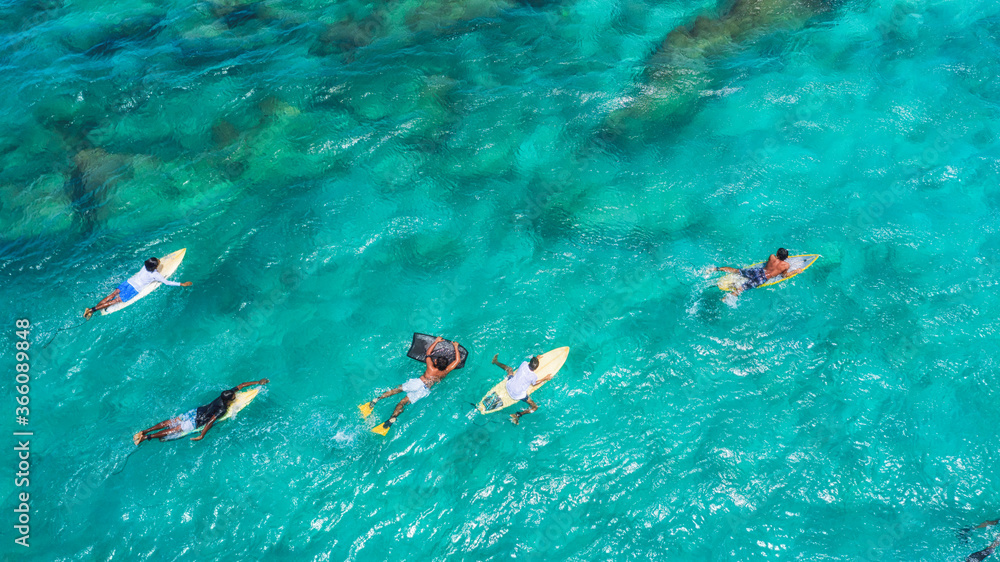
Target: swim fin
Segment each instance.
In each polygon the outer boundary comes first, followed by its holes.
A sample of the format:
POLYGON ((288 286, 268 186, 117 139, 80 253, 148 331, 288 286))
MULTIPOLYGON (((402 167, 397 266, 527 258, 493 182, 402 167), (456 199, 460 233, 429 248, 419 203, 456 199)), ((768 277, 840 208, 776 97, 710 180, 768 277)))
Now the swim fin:
POLYGON ((378 425, 371 429, 372 432, 385 436, 388 432, 393 422, 388 420, 383 423, 378 425))
POLYGON ((357 405, 362 414, 365 419, 373 412, 373 407, 372 402, 365 402, 367 403, 357 405))

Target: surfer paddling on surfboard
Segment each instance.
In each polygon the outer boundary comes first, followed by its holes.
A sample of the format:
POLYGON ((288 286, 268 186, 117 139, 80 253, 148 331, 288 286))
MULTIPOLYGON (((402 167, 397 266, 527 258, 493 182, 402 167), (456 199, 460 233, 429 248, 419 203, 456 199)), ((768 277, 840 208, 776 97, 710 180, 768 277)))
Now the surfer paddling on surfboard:
POLYGON ((193 441, 201 440, 217 419, 224 417, 230 406, 236 398, 236 393, 247 386, 269 384, 267 377, 260 380, 242 383, 236 387, 223 391, 220 396, 209 404, 191 410, 179 416, 164 421, 150 428, 136 433, 133 437, 133 441, 137 446, 147 440, 157 438, 161 441, 175 439, 204 426, 199 436, 192 438, 193 441))
POLYGON ((745 281, 730 292, 733 299, 737 298, 743 291, 761 286, 769 280, 780 275, 782 277, 789 277, 801 271, 801 269, 791 270, 789 264, 784 261, 788 258, 788 251, 784 248, 779 248, 775 254, 770 255, 768 259, 763 265, 742 269, 727 267, 714 267, 713 271, 721 271, 742 276, 745 281))
POLYGON ((538 357, 532 357, 530 361, 523 361, 516 370, 498 361, 498 353, 493 358, 492 363, 500 367, 506 371, 508 376, 505 385, 507 392, 511 398, 525 402, 530 407, 509 416, 515 425, 519 424, 519 419, 524 415, 532 413, 538 409, 538 405, 528 396, 528 391, 531 387, 551 379, 555 373, 539 378, 536 371, 539 365, 538 357))
POLYGON ((153 257, 145 261, 143 269, 122 283, 109 295, 102 300, 94 307, 85 309, 84 318, 89 320, 93 313, 120 303, 128 302, 142 292, 144 288, 154 282, 172 286, 181 286, 185 287, 192 286, 191 282, 178 283, 165 278, 157 269, 160 263, 159 258, 153 257))
POLYGON ((426 370, 421 377, 408 380, 401 385, 384 393, 380 396, 367 403, 359 405, 364 417, 370 415, 375 405, 380 400, 403 392, 407 395, 399 402, 388 420, 371 430, 385 436, 407 404, 415 403, 428 395, 431 387, 441 380, 462 362, 458 343, 451 342, 454 349, 454 360, 450 362, 444 357, 440 356, 432 357, 433 350, 444 338, 436 337, 426 350, 425 357, 426 370))

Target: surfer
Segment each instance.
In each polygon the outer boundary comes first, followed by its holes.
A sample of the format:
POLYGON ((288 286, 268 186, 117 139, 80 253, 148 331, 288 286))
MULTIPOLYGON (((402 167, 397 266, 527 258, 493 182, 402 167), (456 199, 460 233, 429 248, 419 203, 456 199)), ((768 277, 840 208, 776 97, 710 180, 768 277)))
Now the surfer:
POLYGON ((400 400, 388 420, 372 430, 384 436, 408 403, 414 403, 429 395, 430 388, 457 367, 461 360, 458 343, 451 342, 454 349, 454 360, 449 363, 446 357, 430 357, 439 342, 444 340, 440 337, 436 337, 428 347, 425 353, 425 359, 426 369, 422 376, 408 380, 401 385, 384 393, 366 404, 362 404, 360 408, 365 416, 369 415, 377 402, 382 399, 404 392, 406 396, 400 400))
POLYGON ((716 267, 712 270, 741 275, 745 280, 741 285, 732 291, 733 298, 737 298, 743 291, 757 287, 767 282, 767 280, 777 276, 788 277, 798 273, 801 269, 790 270, 790 265, 784 261, 788 258, 788 251, 784 248, 779 248, 775 254, 770 255, 764 265, 743 269, 728 267, 716 267))
POLYGON ((492 363, 507 371, 506 389, 511 398, 525 402, 530 407, 510 416, 515 425, 519 424, 519 419, 524 415, 532 413, 538 409, 538 405, 528 395, 529 388, 533 386, 549 380, 553 377, 552 373, 540 379, 535 371, 539 365, 539 360, 537 356, 533 357, 528 361, 522 362, 516 370, 498 361, 498 353, 493 358, 492 363))
POLYGON ((270 382, 266 377, 260 380, 242 383, 236 387, 223 391, 220 396, 209 404, 191 410, 181 415, 164 421, 148 429, 136 433, 133 437, 133 441, 137 446, 147 440, 157 438, 162 441, 174 439, 204 426, 204 428, 199 436, 192 438, 193 441, 201 440, 217 419, 225 414, 236 397, 236 393, 248 386, 266 384, 270 382))
POLYGON ((145 261, 143 269, 122 283, 110 294, 102 300, 94 307, 85 309, 84 318, 89 320, 93 313, 118 303, 127 302, 135 297, 148 285, 154 282, 159 282, 166 285, 187 287, 192 285, 191 281, 180 283, 168 280, 156 270, 159 265, 159 258, 153 257, 145 261))

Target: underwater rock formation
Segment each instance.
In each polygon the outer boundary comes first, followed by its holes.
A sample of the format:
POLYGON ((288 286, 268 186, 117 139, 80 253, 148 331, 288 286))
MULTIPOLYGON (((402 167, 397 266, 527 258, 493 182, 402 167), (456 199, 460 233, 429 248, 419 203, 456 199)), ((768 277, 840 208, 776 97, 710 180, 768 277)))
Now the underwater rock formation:
POLYGON ((764 34, 803 27, 809 19, 829 9, 829 4, 822 0, 738 0, 717 17, 699 16, 689 25, 680 26, 671 31, 657 50, 648 60, 638 91, 627 106, 613 112, 606 121, 603 134, 613 138, 633 138, 646 136, 646 125, 660 125, 686 119, 696 110, 698 101, 715 81, 712 74, 714 61, 733 47, 764 34))

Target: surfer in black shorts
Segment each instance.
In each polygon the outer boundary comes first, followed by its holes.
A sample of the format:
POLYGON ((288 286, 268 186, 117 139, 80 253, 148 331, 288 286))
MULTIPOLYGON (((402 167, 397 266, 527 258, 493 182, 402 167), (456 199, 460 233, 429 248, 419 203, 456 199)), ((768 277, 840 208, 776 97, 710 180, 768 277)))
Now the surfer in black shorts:
POLYGON ((721 271, 740 275, 745 279, 744 283, 732 291, 733 298, 737 298, 743 291, 757 287, 767 282, 767 280, 778 276, 788 277, 797 273, 802 269, 791 270, 789 264, 785 261, 788 257, 788 251, 784 248, 779 248, 775 254, 769 256, 764 265, 752 268, 742 269, 727 267, 715 267, 712 271, 721 271))

